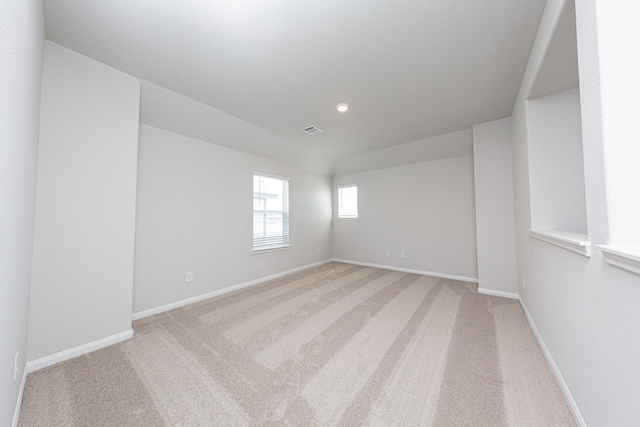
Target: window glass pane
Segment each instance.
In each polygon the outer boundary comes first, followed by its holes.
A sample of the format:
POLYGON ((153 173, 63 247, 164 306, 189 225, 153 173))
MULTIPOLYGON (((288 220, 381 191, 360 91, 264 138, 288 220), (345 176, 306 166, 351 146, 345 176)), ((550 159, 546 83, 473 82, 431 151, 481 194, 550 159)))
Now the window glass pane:
POLYGON ((351 186, 344 186, 338 188, 338 218, 358 218, 358 207, 357 188, 356 184, 351 186))
POLYGON ((287 245, 289 241, 288 210, 288 180, 278 178, 259 175, 254 175, 253 180, 253 245, 254 249, 265 249, 287 245))

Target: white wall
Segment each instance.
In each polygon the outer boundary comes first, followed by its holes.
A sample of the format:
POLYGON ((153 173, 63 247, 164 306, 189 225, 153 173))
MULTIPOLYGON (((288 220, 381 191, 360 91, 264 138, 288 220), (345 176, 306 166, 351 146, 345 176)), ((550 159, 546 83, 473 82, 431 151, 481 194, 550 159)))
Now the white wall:
POLYGON ((473 162, 471 155, 453 158, 418 164, 351 174, 334 176, 333 183, 334 193, 333 258, 418 271, 477 280, 473 162), (355 220, 337 220, 337 185, 358 184, 358 208, 359 218, 355 220), (407 258, 400 258, 400 251, 405 251, 407 258), (391 257, 386 256, 386 250, 391 250, 391 257))
POLYGON ((333 163, 333 175, 340 175, 421 163, 468 155, 472 155, 472 129, 466 129, 460 131, 449 133, 363 153, 339 158, 333 163))
POLYGON ((473 147, 476 219, 479 288, 481 292, 504 296, 517 297, 517 273, 516 269, 514 209, 511 138, 511 117, 473 126, 473 147))
MULTIPOLYGON (((520 296, 573 404, 583 424, 594 426, 628 426, 640 424, 640 363, 638 357, 640 344, 640 276, 605 264, 601 251, 596 248, 588 258, 529 237, 526 229, 531 227, 530 200, 533 182, 529 180, 529 152, 532 141, 528 141, 525 103, 548 44, 565 2, 561 0, 549 0, 547 4, 512 116, 516 235, 519 279, 526 277, 526 288, 520 287, 520 296)), ((618 2, 584 0, 576 3, 585 180, 587 231, 592 244, 608 243, 607 203, 604 168, 608 167, 603 151, 603 134, 600 92, 598 42, 598 7, 620 8, 619 13, 625 14, 634 2, 618 2)), ((638 17, 634 16, 631 22, 637 22, 638 17)), ((624 25, 625 18, 617 22, 624 25)))
MULTIPOLYGON (((580 29, 589 32, 592 37, 597 37, 599 61, 593 60, 593 69, 584 69, 580 76, 582 80, 598 87, 599 93, 589 92, 602 101, 589 114, 590 124, 600 125, 605 163, 609 244, 632 246, 640 253, 640 127, 638 123, 640 115, 640 51, 640 31, 637 26, 640 21, 640 1, 620 1, 590 0, 584 8, 592 8, 591 4, 597 4, 597 34, 594 27, 580 29)), ((593 54, 585 47, 580 53, 584 56, 593 54)))
POLYGON ((0 6, 0 121, 0 323, 0 416, 0 425, 9 426, 14 424, 20 396, 27 351, 27 338, 35 198, 40 96, 44 39, 44 19, 42 1, 25 0, 17 2, 3 2, 0 6), (19 353, 17 378, 14 382, 14 356, 19 353))
POLYGON ((138 181, 135 262, 134 313, 144 312, 223 289, 326 260, 331 258, 331 184, 330 177, 305 171, 295 166, 259 157, 225 147, 141 124, 138 181), (254 171, 290 177, 290 249, 252 255, 252 176, 254 171), (185 283, 185 272, 194 272, 193 282, 185 283))
POLYGON ((51 42, 47 42, 45 47, 40 128, 31 304, 29 327, 29 360, 34 361, 64 351, 129 331, 131 323, 139 97, 139 80, 51 42))
POLYGON ((215 108, 146 81, 141 81, 141 123, 169 131, 273 160, 296 165, 300 168, 321 174, 330 174, 333 162, 317 144, 304 145, 282 137, 215 108))
POLYGON ((532 227, 539 229, 552 229, 587 234, 584 168, 582 142, 580 100, 578 87, 526 101, 526 106, 531 192, 531 205, 532 227))

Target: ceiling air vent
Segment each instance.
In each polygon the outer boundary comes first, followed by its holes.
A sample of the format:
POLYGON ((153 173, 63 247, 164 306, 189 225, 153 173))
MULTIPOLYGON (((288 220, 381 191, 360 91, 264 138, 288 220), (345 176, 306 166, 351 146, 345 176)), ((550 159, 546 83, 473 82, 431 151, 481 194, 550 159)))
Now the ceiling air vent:
POLYGON ((322 130, 314 126, 310 126, 303 129, 302 130, 307 133, 313 136, 317 135, 323 132, 322 130))

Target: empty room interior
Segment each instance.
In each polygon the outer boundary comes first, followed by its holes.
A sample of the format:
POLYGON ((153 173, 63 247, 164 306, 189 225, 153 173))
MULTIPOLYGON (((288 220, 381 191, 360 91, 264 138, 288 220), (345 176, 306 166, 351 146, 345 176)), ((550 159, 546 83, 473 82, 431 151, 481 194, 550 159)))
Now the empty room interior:
POLYGON ((620 0, 341 1, 179 1, 21 0, 0 5, 0 425, 221 425, 343 425, 640 426, 640 169, 640 3, 620 0))

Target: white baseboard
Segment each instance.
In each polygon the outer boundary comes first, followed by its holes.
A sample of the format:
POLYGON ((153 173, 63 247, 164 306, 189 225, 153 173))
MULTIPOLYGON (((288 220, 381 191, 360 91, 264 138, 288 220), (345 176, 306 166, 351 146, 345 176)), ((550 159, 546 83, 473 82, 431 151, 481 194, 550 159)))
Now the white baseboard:
POLYGON ((501 291, 491 290, 493 289, 482 288, 478 287, 478 293, 491 296, 503 297, 506 298, 519 300, 519 294, 515 293, 501 291))
POLYGON ((21 407, 22 400, 27 378, 28 370, 26 365, 24 366, 22 378, 15 410, 13 420, 12 427, 17 427, 18 424, 21 407))
POLYGON ((307 265, 279 273, 251 281, 244 283, 228 287, 200 295, 171 303, 135 313, 132 316, 132 320, 137 320, 146 317, 164 312, 197 302, 221 295, 234 291, 252 286, 290 274, 307 269, 311 268, 331 262, 331 260, 325 260, 320 262, 307 265))
POLYGON ((126 340, 133 337, 133 329, 129 329, 129 330, 107 337, 79 346, 48 356, 32 361, 28 362, 26 366, 26 371, 29 373, 42 369, 60 362, 86 354, 103 348, 126 340))
POLYGON ((550 366, 555 377, 567 401, 577 423, 582 427, 586 427, 586 424, 572 395, 558 368, 540 334, 522 299, 518 298, 530 326, 540 346, 547 361, 550 366))
POLYGON ((336 262, 351 264, 377 268, 390 270, 403 272, 436 277, 449 279, 473 283, 478 283, 478 279, 468 277, 445 274, 441 273, 418 270, 384 265, 339 259, 334 258, 333 261, 336 262))

